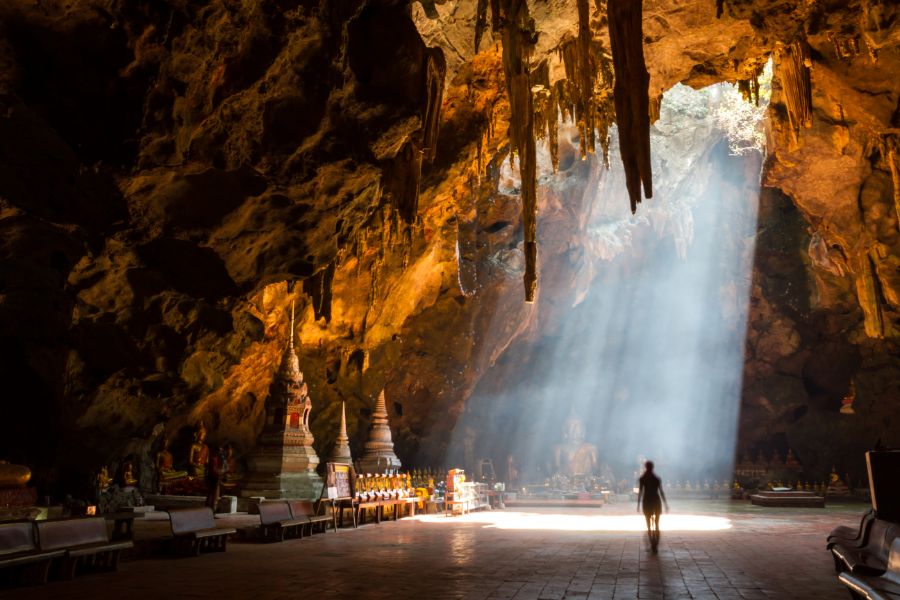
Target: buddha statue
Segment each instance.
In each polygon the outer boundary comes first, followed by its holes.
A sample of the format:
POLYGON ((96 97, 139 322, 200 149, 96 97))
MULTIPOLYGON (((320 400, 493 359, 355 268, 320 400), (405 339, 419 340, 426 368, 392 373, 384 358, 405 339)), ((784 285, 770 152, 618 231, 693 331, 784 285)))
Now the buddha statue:
POLYGON ((173 464, 173 456, 166 446, 157 454, 156 461, 156 467, 159 485, 164 486, 186 478, 189 475, 187 471, 174 469, 173 464))
POLYGON ((238 465, 237 460, 234 455, 234 449, 231 443, 226 443, 224 447, 224 462, 226 466, 225 473, 222 483, 223 487, 227 489, 230 489, 238 485, 243 475, 237 471, 238 465))
POLYGON ((95 478, 95 484, 97 489, 101 492, 103 492, 107 490, 112 482, 112 479, 110 478, 108 469, 106 466, 102 466, 100 470, 97 474, 95 478))
POLYGON ((194 441, 190 447, 189 458, 189 466, 190 476, 196 479, 202 479, 206 477, 207 466, 209 462, 209 446, 205 443, 206 435, 206 428, 201 420, 194 435, 194 441))
POLYGON ((134 474, 134 469, 132 461, 127 461, 124 465, 122 469, 122 483, 124 487, 131 487, 136 486, 138 482, 134 474))
POLYGON ((31 477, 31 471, 27 466, 13 464, 4 460, 0 460, 0 488, 16 488, 25 487, 31 477))
POLYGON ((825 494, 831 496, 844 496, 849 495, 851 491, 847 484, 844 482, 838 474, 835 467, 833 466, 832 471, 829 477, 829 482, 825 490, 825 494))
POLYGON ((597 451, 594 445, 585 442, 584 426, 581 420, 575 416, 573 411, 566 421, 563 433, 563 443, 554 449, 554 460, 557 473, 568 477, 583 476, 593 476, 597 465, 597 451))

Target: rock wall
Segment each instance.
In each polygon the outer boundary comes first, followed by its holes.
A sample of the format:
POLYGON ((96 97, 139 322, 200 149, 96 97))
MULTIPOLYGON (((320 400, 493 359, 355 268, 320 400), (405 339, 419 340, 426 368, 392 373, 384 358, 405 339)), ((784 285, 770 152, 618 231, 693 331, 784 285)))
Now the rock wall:
MULTIPOLYGON (((476 2, 456 2, 263 0, 239 2, 56 1, 0 4, 0 379, 5 385, 0 456, 35 466, 39 483, 72 489, 89 481, 89 471, 130 454, 148 457, 167 441, 177 450, 196 421, 206 420, 212 443, 235 442, 240 452, 250 448, 261 425, 262 398, 287 335, 287 312, 292 301, 298 306, 301 364, 311 388, 314 434, 324 456, 335 436, 341 401, 346 401, 352 447, 359 449, 375 396, 385 386, 400 458, 419 465, 442 461, 458 415, 479 379, 513 343, 539 339, 547 326, 539 305, 563 301, 573 291, 556 276, 585 242, 576 235, 588 209, 564 183, 537 195, 538 283, 536 305, 521 302, 526 261, 517 170, 507 167, 509 109, 500 38, 487 26, 475 52, 476 2)), ((789 412, 810 409, 783 433, 797 448, 833 415, 848 443, 867 444, 876 421, 889 423, 898 291, 896 135, 899 93, 887 74, 900 72, 897 9, 889 2, 812 3, 726 0, 719 20, 715 4, 646 0, 643 22, 651 101, 680 80, 697 87, 726 79, 748 88, 771 53, 776 52, 776 71, 788 61, 811 82, 806 113, 797 84, 774 98, 766 184, 783 190, 800 211, 787 219, 799 229, 785 244, 807 245, 800 222, 812 226, 808 263, 792 251, 759 269, 754 324, 774 328, 762 306, 780 315, 776 333, 749 336, 745 445, 772 444, 789 412), (821 355, 848 366, 862 407, 881 407, 854 422, 830 413, 843 383, 822 380, 821 355), (772 295, 785 272, 791 282, 809 280, 810 311, 800 319, 772 295), (781 356, 791 361, 790 394, 775 402, 781 356), (756 414, 764 398, 777 408, 756 414)), ((547 86, 567 78, 561 42, 578 34, 578 5, 568 1, 530 5, 535 34, 529 65, 545 62, 547 86)), ((563 183, 583 171, 579 135, 562 135, 556 160, 563 183)), ((603 2, 590 5, 591 46, 601 59, 608 45, 603 2)), ((538 156, 538 185, 554 160, 538 156)), ((595 73, 599 95, 610 82, 595 73)))

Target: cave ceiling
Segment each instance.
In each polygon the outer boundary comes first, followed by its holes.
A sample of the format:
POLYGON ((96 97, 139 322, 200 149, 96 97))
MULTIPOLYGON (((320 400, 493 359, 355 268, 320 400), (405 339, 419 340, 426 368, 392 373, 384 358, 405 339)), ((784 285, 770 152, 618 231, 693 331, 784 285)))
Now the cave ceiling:
MULTIPOLYGON (((896 396, 900 374, 895 343, 900 312, 900 103, 900 10, 893 1, 644 0, 639 41, 623 0, 321 1, 4 1, 0 5, 0 372, 4 384, 3 457, 32 464, 50 481, 130 453, 144 456, 204 419, 214 443, 232 441, 241 452, 250 448, 262 423, 262 401, 286 340, 291 302, 297 303, 299 355, 313 401, 312 428, 325 456, 345 401, 352 446, 359 446, 377 392, 385 388, 399 455, 423 465, 442 461, 453 426, 483 375, 515 345, 535 342, 553 325, 553 309, 574 306, 580 284, 569 274, 583 259, 581 234, 590 205, 574 181, 602 168, 616 117, 632 114, 620 153, 636 170, 630 208, 651 206, 648 149, 635 142, 658 113, 663 93, 679 83, 699 88, 723 81, 737 83, 751 99, 764 64, 775 63, 762 183, 773 190, 772 232, 781 231, 754 277, 746 371, 747 434, 763 440, 773 432, 805 440, 826 421, 820 415, 785 430, 785 415, 828 408, 853 386, 881 428, 894 413, 877 399, 896 396), (642 47, 647 77, 636 70, 625 88, 615 54, 632 56, 642 47), (828 378, 814 355, 855 366, 835 382, 828 378), (783 291, 789 277, 804 282, 803 293, 783 291)), ((835 433, 856 437, 870 424, 835 433)))

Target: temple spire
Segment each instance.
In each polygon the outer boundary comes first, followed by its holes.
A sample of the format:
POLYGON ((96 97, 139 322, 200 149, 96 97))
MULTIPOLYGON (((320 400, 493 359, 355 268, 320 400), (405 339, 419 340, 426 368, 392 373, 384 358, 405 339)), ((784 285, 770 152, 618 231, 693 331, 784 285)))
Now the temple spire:
POLYGON ((401 464, 394 451, 391 432, 388 420, 384 390, 382 390, 376 402, 372 422, 369 429, 369 438, 364 447, 364 454, 360 462, 360 472, 376 473, 399 468, 401 464))
POLYGON ((295 319, 295 302, 292 298, 291 311, 291 315, 289 335, 289 347, 291 351, 293 351, 294 345, 295 319))
POLYGON ((349 445, 349 438, 347 434, 345 403, 342 402, 341 424, 334 448, 329 459, 330 462, 344 464, 352 464, 352 457, 349 445))

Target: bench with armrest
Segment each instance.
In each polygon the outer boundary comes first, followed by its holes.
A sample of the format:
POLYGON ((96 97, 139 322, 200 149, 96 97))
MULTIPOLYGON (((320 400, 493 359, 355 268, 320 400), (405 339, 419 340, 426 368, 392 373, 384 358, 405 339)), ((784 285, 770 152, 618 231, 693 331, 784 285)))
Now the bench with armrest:
MULTIPOLYGON (((336 519, 335 515, 330 516, 326 515, 318 515, 312 501, 302 501, 294 500, 288 502, 293 519, 302 520, 307 519, 311 535, 316 525, 321 524, 323 534, 327 530, 328 522, 336 519)), ((319 505, 324 507, 324 504, 319 505)))
POLYGON ((879 576, 850 573, 841 573, 839 580, 848 587, 855 598, 863 598, 867 600, 894 600, 900 597, 900 538, 895 538, 891 544, 889 557, 885 572, 879 576))
POLYGON ((67 579, 73 578, 78 567, 96 568, 113 571, 117 569, 121 550, 133 548, 133 542, 126 540, 110 541, 106 519, 102 517, 80 517, 40 521, 36 523, 39 548, 44 551, 57 551, 62 550, 66 553, 60 559, 60 575, 67 579))
POLYGON ((309 525, 309 519, 305 517, 295 518, 287 501, 263 501, 257 505, 260 517, 262 537, 271 541, 282 541, 288 537, 301 538, 304 525, 309 525))
POLYGON ((874 510, 871 509, 862 516, 859 527, 855 528, 850 526, 839 526, 833 529, 827 539, 827 549, 831 549, 834 544, 840 543, 846 546, 853 546, 858 547, 864 545, 867 540, 869 530, 875 519, 874 510))
POLYGON ((900 534, 900 525, 891 523, 880 519, 875 519, 871 526, 865 544, 854 546, 853 542, 845 543, 836 543, 830 548, 834 558, 836 571, 848 571, 854 574, 879 575, 886 570, 890 549, 893 542, 900 534))
POLYGON ((39 549, 35 536, 35 524, 31 521, 0 523, 0 569, 3 573, 4 579, 8 578, 16 583, 46 583, 50 565, 53 559, 61 558, 66 554, 64 549, 43 551, 39 549))
POLYGON ((223 551, 227 549, 227 536, 236 533, 236 528, 216 528, 213 510, 208 507, 191 508, 171 509, 169 511, 172 535, 176 543, 181 545, 189 550, 191 554, 199 555, 202 549, 208 550, 223 551))

